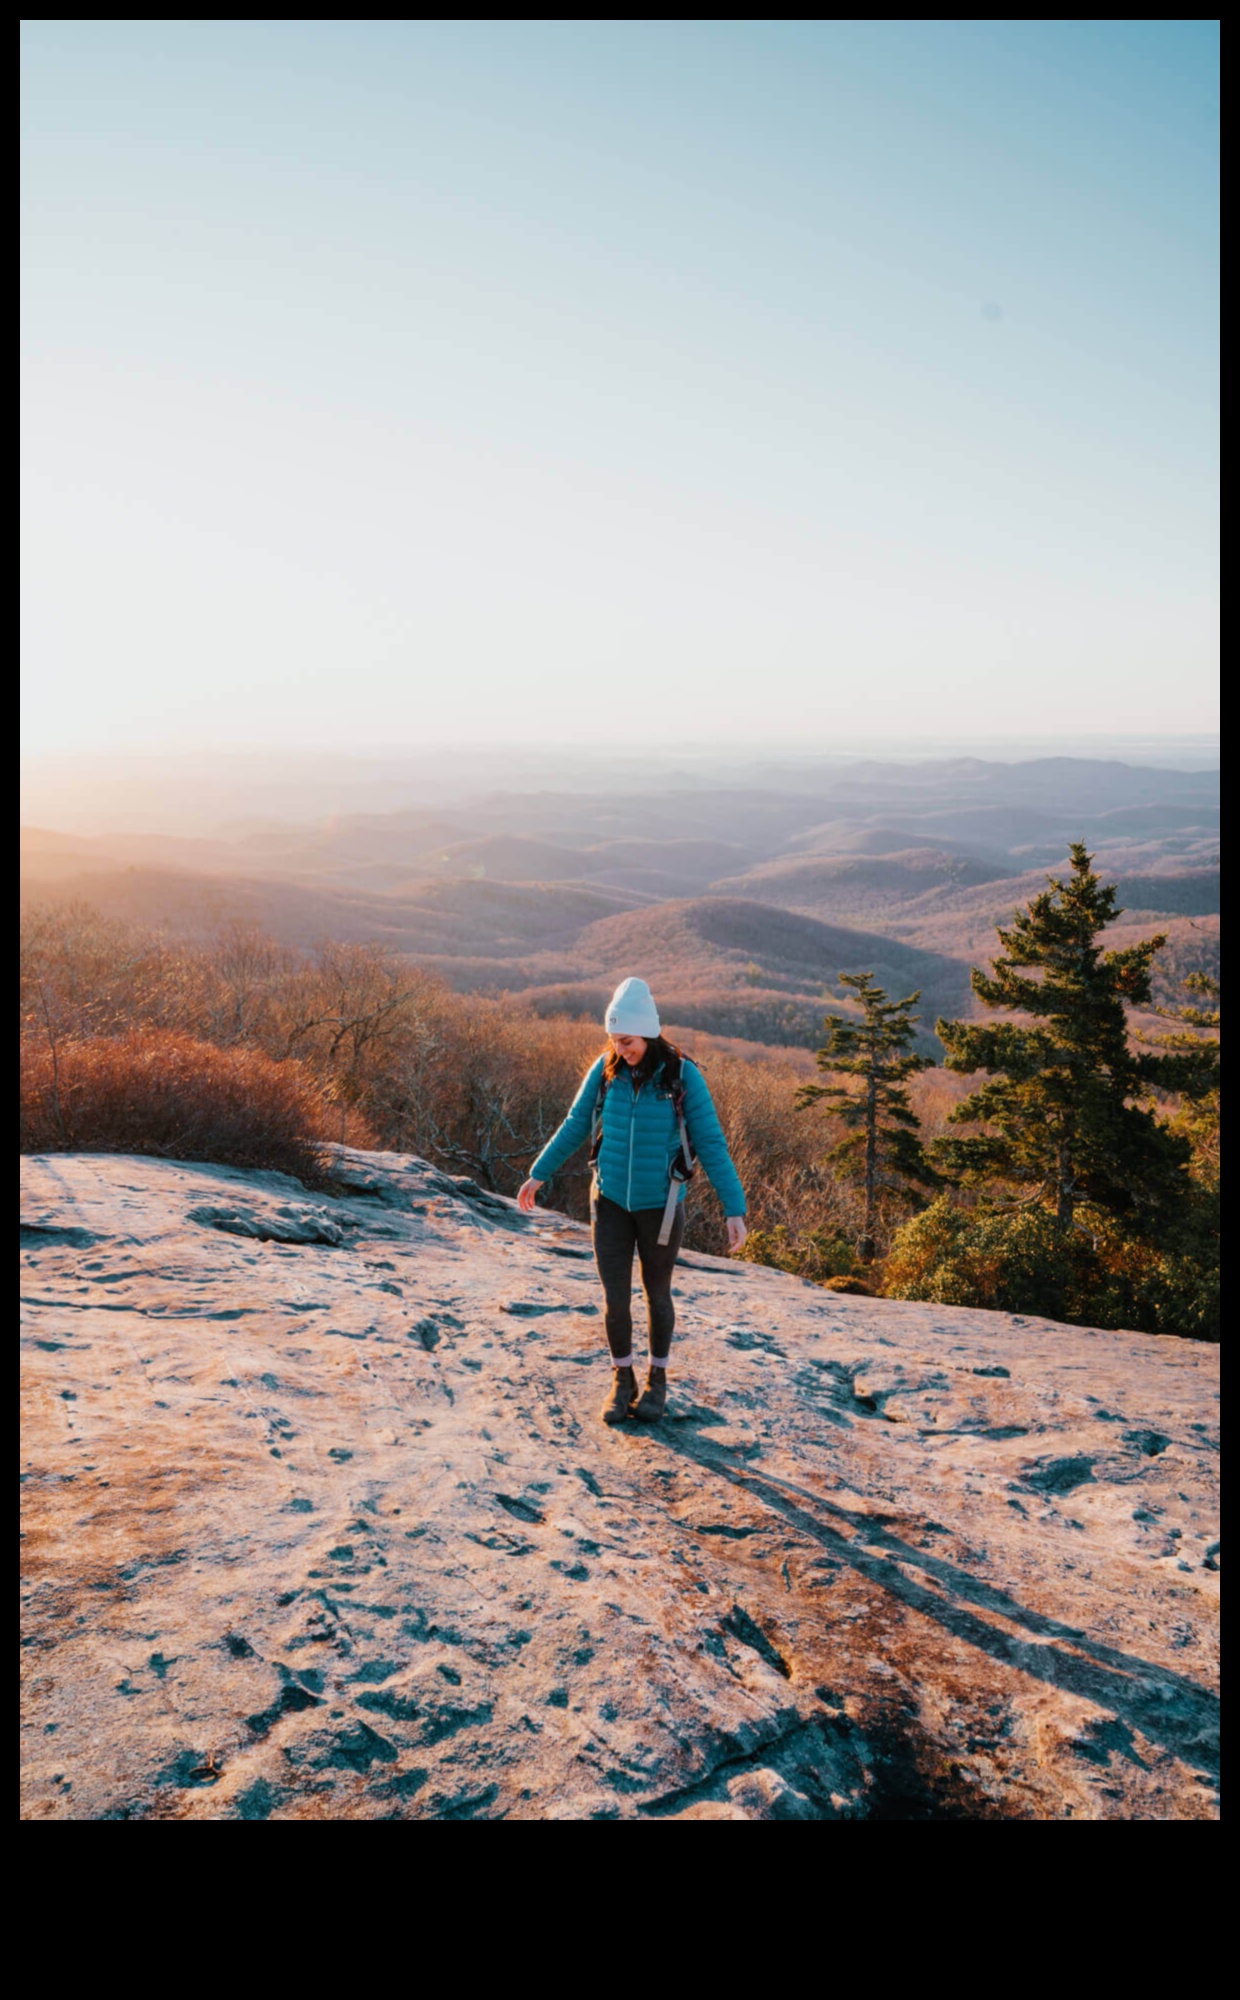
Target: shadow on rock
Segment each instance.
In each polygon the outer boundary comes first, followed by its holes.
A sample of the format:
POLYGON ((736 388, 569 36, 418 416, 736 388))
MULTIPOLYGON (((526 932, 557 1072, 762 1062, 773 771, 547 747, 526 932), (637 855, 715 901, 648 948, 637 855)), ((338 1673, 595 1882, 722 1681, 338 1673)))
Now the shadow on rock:
MULTIPOLYGON (((1212 1779, 1220 1773, 1220 1705, 1218 1697, 1192 1680, 1035 1611, 945 1557, 915 1546, 872 1515, 849 1509, 795 1484, 739 1464, 688 1423, 660 1428, 660 1445, 742 1490, 828 1554, 961 1640, 1004 1664, 1111 1711, 1119 1720, 1212 1779), (1024 1629, 1029 1639, 1014 1636, 989 1622, 984 1612, 1024 1629)), ((1116 1738, 1119 1754, 1137 1756, 1123 1746, 1131 1738, 1116 1738)))

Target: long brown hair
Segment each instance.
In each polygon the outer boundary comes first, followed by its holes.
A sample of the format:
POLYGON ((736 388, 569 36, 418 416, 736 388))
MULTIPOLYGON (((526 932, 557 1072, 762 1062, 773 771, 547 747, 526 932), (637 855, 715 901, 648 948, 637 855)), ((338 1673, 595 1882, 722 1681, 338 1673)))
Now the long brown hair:
POLYGON ((683 1059, 683 1053, 676 1044, 661 1034, 648 1039, 646 1049, 640 1061, 630 1069, 609 1042, 604 1068, 604 1077, 609 1084, 624 1071, 628 1071, 636 1086, 648 1081, 669 1058, 683 1059))

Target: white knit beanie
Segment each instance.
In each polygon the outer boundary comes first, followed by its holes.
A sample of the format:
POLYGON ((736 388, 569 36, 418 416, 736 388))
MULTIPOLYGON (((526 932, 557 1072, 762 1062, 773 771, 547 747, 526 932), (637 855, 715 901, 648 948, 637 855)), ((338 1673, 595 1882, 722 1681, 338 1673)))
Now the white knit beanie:
POLYGON ((612 1034, 640 1036, 646 1039, 657 1037, 661 1032, 658 1012, 647 982, 631 976, 620 983, 607 1007, 605 1014, 605 1029, 612 1034))

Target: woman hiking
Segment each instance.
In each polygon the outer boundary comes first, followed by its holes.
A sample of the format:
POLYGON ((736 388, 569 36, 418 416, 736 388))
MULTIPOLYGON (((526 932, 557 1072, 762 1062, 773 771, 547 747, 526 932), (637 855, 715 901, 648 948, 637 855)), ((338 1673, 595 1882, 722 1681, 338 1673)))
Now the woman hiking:
POLYGON ((632 977, 620 983, 604 1015, 611 1046, 590 1066, 565 1120, 535 1160, 517 1198, 521 1210, 533 1211, 538 1190, 592 1136, 591 1218, 594 1253, 605 1296, 605 1328, 614 1372, 611 1392, 601 1414, 605 1424, 620 1424, 630 1416, 658 1422, 666 1408, 668 1360, 674 1323, 671 1281, 684 1232, 684 1187, 699 1157, 724 1206, 730 1251, 740 1250, 746 1238, 745 1199, 707 1086, 699 1069, 662 1035, 655 1001, 646 982, 632 977), (632 1353, 632 1260, 637 1248, 649 1320, 649 1374, 639 1400, 632 1353))

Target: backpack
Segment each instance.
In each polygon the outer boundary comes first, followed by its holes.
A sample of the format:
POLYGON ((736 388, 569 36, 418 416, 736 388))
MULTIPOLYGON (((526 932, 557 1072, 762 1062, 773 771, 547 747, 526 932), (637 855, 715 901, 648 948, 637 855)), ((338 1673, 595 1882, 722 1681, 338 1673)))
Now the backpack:
MULTIPOLYGON (((689 1136, 685 1116, 685 1089, 680 1056, 672 1055, 663 1063, 662 1082, 668 1091, 679 1127, 680 1145, 670 1169, 669 1191, 657 1241, 662 1248, 669 1242, 681 1186, 692 1179, 698 1164, 689 1136)), ((594 1172, 601 1147, 603 1107, 611 1081, 605 1073, 601 1078, 593 1113, 589 1165, 594 1172)))

